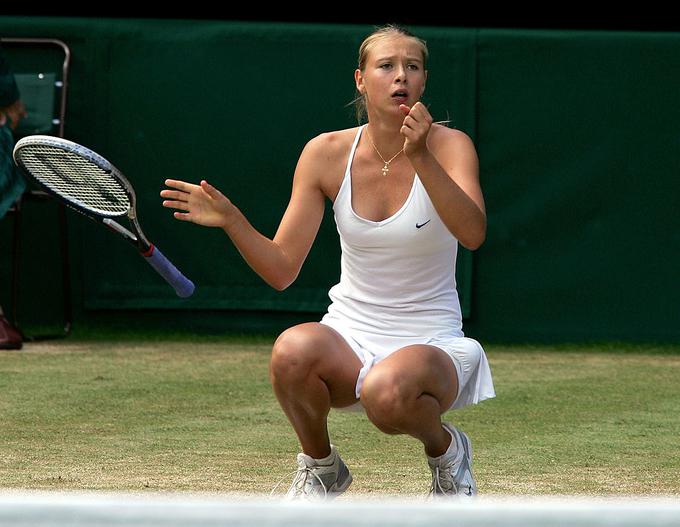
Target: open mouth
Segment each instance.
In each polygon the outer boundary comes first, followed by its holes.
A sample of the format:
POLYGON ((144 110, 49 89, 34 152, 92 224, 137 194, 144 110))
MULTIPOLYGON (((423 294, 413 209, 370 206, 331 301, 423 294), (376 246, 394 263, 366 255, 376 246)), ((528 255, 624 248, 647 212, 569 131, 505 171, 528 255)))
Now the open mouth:
POLYGON ((405 103, 408 99, 408 92, 405 90, 396 90, 392 95, 393 100, 394 100, 400 103, 405 103))

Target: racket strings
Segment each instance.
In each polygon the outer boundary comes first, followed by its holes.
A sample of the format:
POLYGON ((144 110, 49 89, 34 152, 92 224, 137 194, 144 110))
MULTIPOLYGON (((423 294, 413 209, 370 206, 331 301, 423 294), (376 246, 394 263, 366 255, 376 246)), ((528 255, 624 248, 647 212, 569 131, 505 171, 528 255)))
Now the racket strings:
POLYGON ((65 199, 99 214, 110 216, 119 216, 127 213, 130 207, 130 203, 127 193, 122 185, 109 171, 105 170, 88 159, 78 154, 47 146, 39 145, 33 145, 20 149, 20 161, 31 174, 40 182, 65 199))

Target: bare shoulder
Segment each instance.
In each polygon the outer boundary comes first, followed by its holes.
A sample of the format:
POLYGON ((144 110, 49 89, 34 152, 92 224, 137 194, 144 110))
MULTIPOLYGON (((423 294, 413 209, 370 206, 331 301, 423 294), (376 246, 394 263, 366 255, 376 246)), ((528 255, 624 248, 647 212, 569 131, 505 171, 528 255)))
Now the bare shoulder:
POLYGON ((453 180, 462 185, 466 182, 477 182, 479 175, 479 161, 475 147, 472 140, 465 132, 438 125, 432 127, 428 139, 428 147, 441 166, 453 180))
POLYGON ((305 147, 305 151, 311 156, 321 161, 333 161, 346 155, 351 145, 358 128, 351 128, 336 131, 332 131, 321 133, 310 140, 305 147))
POLYGON ((443 126, 435 123, 431 128, 428 140, 433 153, 442 153, 449 151, 475 153, 475 147, 471 138, 464 132, 460 130, 443 126))
POLYGON ((323 192, 329 199, 334 200, 342 181, 349 152, 358 128, 347 129, 322 133, 314 137, 306 144, 300 159, 298 166, 323 192))

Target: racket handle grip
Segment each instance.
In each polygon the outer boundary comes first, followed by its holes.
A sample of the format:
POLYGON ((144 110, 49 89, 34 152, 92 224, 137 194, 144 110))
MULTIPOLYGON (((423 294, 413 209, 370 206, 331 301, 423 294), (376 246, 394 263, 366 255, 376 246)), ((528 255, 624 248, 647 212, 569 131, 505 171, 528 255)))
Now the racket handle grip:
POLYGON ((179 297, 186 298, 192 295, 195 287, 193 283, 188 279, 166 258, 158 248, 152 245, 150 250, 143 255, 149 264, 174 288, 179 297))

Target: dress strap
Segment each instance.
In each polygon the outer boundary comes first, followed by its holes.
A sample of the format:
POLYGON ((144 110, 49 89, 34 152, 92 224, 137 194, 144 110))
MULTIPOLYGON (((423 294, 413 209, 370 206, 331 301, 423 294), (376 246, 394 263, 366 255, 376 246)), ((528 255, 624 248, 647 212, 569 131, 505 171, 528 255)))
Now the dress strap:
POLYGON ((345 174, 345 178, 346 180, 349 176, 354 155, 362 132, 366 124, 362 125, 357 131, 356 136, 349 154, 345 174))

